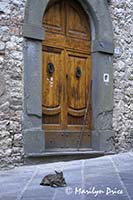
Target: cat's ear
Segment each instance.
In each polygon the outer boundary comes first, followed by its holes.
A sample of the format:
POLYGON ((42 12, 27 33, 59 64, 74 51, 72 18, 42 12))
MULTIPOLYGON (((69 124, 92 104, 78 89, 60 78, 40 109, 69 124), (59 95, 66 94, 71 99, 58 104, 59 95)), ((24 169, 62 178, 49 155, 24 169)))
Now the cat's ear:
POLYGON ((62 171, 58 172, 55 170, 55 173, 58 174, 59 174, 63 176, 63 172, 62 171))
POLYGON ((61 170, 60 175, 63 176, 63 172, 61 170))
POLYGON ((58 172, 55 170, 56 175, 57 174, 60 174, 60 172, 58 172))

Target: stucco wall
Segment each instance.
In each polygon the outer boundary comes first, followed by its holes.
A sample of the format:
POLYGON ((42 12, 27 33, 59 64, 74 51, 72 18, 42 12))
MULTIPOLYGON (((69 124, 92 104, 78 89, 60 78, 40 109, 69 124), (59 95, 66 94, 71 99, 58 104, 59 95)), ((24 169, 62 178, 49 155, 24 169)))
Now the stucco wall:
MULTIPOLYGON (((22 127, 23 105, 23 75, 24 71, 23 52, 24 40, 22 34, 22 26, 24 18, 24 13, 26 1, 24 0, 2 0, 0 4, 0 168, 7 167, 14 167, 12 166, 23 164, 23 148, 22 127)), ((132 17, 133 7, 132 0, 110 0, 109 7, 113 24, 113 29, 115 49, 115 53, 113 58, 114 76, 114 81, 113 85, 114 89, 114 97, 113 120, 113 128, 116 132, 115 143, 114 148, 117 152, 130 150, 133 146, 133 83, 133 59, 132 61, 133 52, 132 48, 133 42, 132 36, 133 32, 131 25, 132 25, 132 17)))

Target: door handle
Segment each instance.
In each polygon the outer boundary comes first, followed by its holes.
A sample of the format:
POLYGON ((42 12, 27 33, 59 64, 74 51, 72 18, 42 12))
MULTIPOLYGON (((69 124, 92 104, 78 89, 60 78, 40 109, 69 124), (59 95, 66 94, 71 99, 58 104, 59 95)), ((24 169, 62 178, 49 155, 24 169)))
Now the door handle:
POLYGON ((76 68, 76 78, 78 78, 78 80, 81 76, 82 72, 80 67, 78 65, 76 68))
POLYGON ((54 73, 55 69, 54 64, 52 63, 48 63, 47 68, 47 70, 50 75, 54 73))

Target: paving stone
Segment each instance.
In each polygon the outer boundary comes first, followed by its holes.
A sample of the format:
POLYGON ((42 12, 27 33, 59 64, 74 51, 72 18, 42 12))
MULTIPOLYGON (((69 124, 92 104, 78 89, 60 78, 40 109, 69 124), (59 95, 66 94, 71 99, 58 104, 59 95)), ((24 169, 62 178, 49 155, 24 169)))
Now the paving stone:
POLYGON ((0 172, 0 200, 52 200, 56 200, 60 199, 67 200, 131 200, 133 197, 133 192, 132 188, 133 182, 133 172, 132 168, 133 164, 133 157, 130 152, 122 155, 108 156, 98 158, 86 160, 64 162, 58 163, 48 164, 33 166, 25 166, 6 171, 0 172), (67 183, 67 187, 59 188, 53 188, 46 186, 40 186, 40 182, 44 176, 49 173, 53 173, 55 169, 62 169, 67 183), (121 190, 123 194, 111 194, 110 190, 116 191, 121 190), (89 190, 89 193, 85 192, 89 190), (95 194, 97 190, 97 195, 95 194))
MULTIPOLYGON (((2 114, 0 121, 0 128, 6 133, 6 137, 2 133, 1 140, 1 154, 4 158, 0 163, 0 167, 12 167, 16 165, 16 162, 19 165, 23 163, 23 152, 22 128, 23 104, 27 105, 23 100, 23 88, 24 84, 23 82, 24 70, 24 54, 23 47, 27 47, 28 42, 24 42, 24 38, 22 34, 22 30, 23 22, 28 20, 28 16, 24 16, 24 13, 33 13, 34 4, 30 7, 31 0, 0 0, 0 65, 0 69, 2 73, 0 76, 0 102, 2 114), (11 137, 11 133, 15 133, 13 138, 11 137), (15 156, 17 152, 19 156, 15 156), (16 145, 21 146, 16 148, 16 145), (10 100, 10 106, 8 101, 8 100, 10 100)), ((97 118, 96 124, 105 128, 111 128, 116 132, 115 137, 115 145, 114 149, 118 152, 126 151, 133 148, 133 139, 131 138, 132 128, 133 106, 132 102, 133 90, 132 85, 133 75, 132 71, 133 67, 132 60, 133 62, 132 56, 133 52, 132 47, 132 0, 108 0, 108 8, 111 16, 110 18, 112 22, 113 28, 114 54, 113 59, 110 59, 110 66, 113 60, 113 66, 109 69, 105 67, 105 73, 113 67, 113 115, 112 124, 108 118, 112 119, 110 112, 108 114, 104 113, 100 114, 97 118)), ((99 6, 102 1, 89 0, 93 5, 96 2, 101 2, 97 4, 99 6)), ((102 103, 97 104, 98 108, 99 104, 104 107, 104 101, 107 102, 107 96, 102 103)), ((98 16, 99 11, 104 15, 105 13, 98 10, 96 10, 96 16, 98 16)), ((94 41, 99 37, 95 38, 95 34, 91 34, 94 41)), ((98 38, 101 40, 109 38, 107 33, 105 38, 98 38)), ((41 14, 37 12, 38 17, 36 18, 35 23, 40 15, 41 14)), ((111 108, 106 106, 105 106, 105 111, 111 108)), ((32 25, 32 17, 29 21, 32 25)), ((103 33, 107 31, 107 26, 103 32, 103 33)), ((110 77, 110 84, 112 81, 112 77, 110 77)), ((29 62, 25 69, 28 69, 29 62)), ((99 28, 101 24, 98 20, 99 28)), ((28 83, 26 87, 30 87, 28 83)), ((99 74, 102 74, 101 69, 99 74)), ((99 79, 102 80, 102 75, 99 79)), ((103 58, 107 56, 106 53, 103 58)), ((100 8, 103 9, 104 5, 100 8)), ((37 93, 40 90, 36 90, 37 93)), ((28 118, 31 118, 30 114, 28 118)), ((69 169, 71 166, 67 166, 69 169)), ((49 1, 43 0, 45 2, 49 1)), ((52 170, 51 164, 50 166, 52 170)), ((125 167, 126 169, 126 162, 125 167)))

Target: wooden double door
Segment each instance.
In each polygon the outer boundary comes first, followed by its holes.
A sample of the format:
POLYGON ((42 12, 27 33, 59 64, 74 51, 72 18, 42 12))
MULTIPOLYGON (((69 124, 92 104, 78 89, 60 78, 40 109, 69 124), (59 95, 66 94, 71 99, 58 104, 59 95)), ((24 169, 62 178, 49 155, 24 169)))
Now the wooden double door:
MULTIPOLYGON (((46 147, 51 149, 56 148, 76 148, 79 142, 80 134, 84 122, 84 116, 86 109, 88 99, 88 95, 90 86, 91 74, 91 66, 90 43, 90 32, 89 21, 83 10, 78 3, 75 3, 75 1, 69 0, 58 0, 56 1, 50 1, 44 15, 43 22, 45 29, 45 39, 42 44, 43 71, 42 72, 42 113, 43 117, 42 121, 43 127, 45 130, 45 139, 46 147)), ((81 140, 81 148, 89 147, 90 141, 91 119, 91 100, 90 102, 89 109, 87 113, 87 117, 85 125, 83 136, 81 140)))

